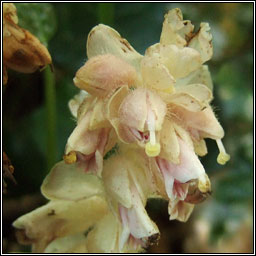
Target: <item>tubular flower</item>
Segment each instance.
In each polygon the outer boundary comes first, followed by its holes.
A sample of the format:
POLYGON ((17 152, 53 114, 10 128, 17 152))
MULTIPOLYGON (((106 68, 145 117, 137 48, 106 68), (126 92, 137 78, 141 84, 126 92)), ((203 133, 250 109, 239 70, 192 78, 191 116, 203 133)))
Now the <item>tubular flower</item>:
POLYGON ((168 208, 170 220, 187 221, 193 210, 195 205, 205 200, 211 192, 211 183, 198 157, 207 155, 206 138, 215 140, 220 151, 217 162, 224 165, 229 159, 222 142, 224 131, 217 119, 210 104, 213 98, 213 85, 208 67, 204 63, 212 57, 212 49, 210 29, 208 23, 201 23, 200 28, 197 32, 193 32, 194 28, 190 21, 183 21, 181 10, 175 9, 168 12, 165 17, 159 43, 151 46, 147 49, 144 56, 138 53, 120 34, 110 27, 101 24, 93 28, 88 36, 87 45, 88 61, 77 71, 73 82, 82 91, 69 101, 69 107, 73 116, 76 120, 76 126, 67 141, 63 161, 57 164, 45 179, 41 188, 43 195, 50 200, 48 204, 16 220, 13 225, 20 230, 20 237, 33 244, 34 252, 92 252, 105 253, 138 252, 159 239, 159 231, 156 225, 149 217, 145 209, 148 198, 160 197, 169 201, 168 208), (47 229, 34 223, 43 221, 47 229), (68 215, 74 212, 74 218, 68 215))
POLYGON ((123 152, 121 151, 118 155, 110 157, 110 159, 106 160, 103 171, 103 182, 109 198, 110 207, 119 219, 122 226, 122 230, 119 237, 119 250, 122 250, 127 242, 135 248, 145 247, 154 240, 157 240, 159 233, 158 229, 154 222, 148 217, 145 207, 148 196, 153 192, 153 186, 150 175, 147 169, 147 164, 144 157, 138 151, 134 154, 133 150, 126 150, 123 152))

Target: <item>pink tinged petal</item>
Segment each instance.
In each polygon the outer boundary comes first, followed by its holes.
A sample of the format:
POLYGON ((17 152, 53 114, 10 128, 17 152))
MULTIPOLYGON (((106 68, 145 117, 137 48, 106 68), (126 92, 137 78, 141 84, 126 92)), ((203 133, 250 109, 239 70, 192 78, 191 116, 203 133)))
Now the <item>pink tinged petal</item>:
MULTIPOLYGON (((158 157, 157 160, 158 166, 164 177, 165 185, 167 194, 170 199, 175 199, 175 194, 178 195, 176 190, 174 194, 173 186, 175 180, 181 183, 185 183, 193 179, 198 179, 204 177, 205 171, 201 163, 191 147, 187 145, 183 141, 179 139, 180 151, 180 164, 175 164, 167 161, 158 157)), ((185 196, 181 192, 182 197, 185 196)), ((187 191, 187 188, 184 190, 187 191)))
POLYGON ((163 159, 159 157, 157 157, 157 163, 160 170, 164 178, 165 188, 167 194, 169 199, 175 199, 175 195, 173 193, 174 178, 170 172, 169 171, 169 165, 167 161, 168 160, 163 159))
POLYGON ((127 208, 121 205, 119 205, 119 212, 121 220, 122 225, 122 229, 119 235, 119 251, 122 251, 130 236, 130 231, 128 219, 127 208))
POLYGON ((133 237, 138 238, 146 238, 158 233, 160 233, 159 232, 156 225, 152 221, 147 214, 147 213, 143 205, 136 189, 132 189, 133 200, 133 205, 131 208, 127 209, 127 213, 130 231, 133 237))
POLYGON ((141 248, 145 248, 147 243, 141 239, 138 239, 136 238, 131 235, 130 234, 129 240, 128 242, 130 247, 133 248, 134 251, 138 251, 141 248))
POLYGON ((140 88, 131 92, 124 100, 121 105, 119 109, 119 114, 120 122, 131 127, 141 131, 144 131, 145 127, 145 123, 147 118, 147 100, 146 102, 147 90, 145 89, 140 88))
POLYGON ((146 89, 138 88, 129 94, 123 101, 119 109, 119 113, 120 123, 129 127, 130 134, 133 134, 135 139, 144 140, 144 141, 148 139, 147 134, 139 133, 147 131, 149 132, 149 141, 146 145, 146 152, 148 156, 157 156, 160 152, 160 144, 156 140, 156 136, 155 132, 161 129, 165 114, 166 114, 166 105, 158 95, 146 89))
POLYGON ((173 189, 173 193, 175 196, 181 200, 184 200, 186 197, 188 192, 189 184, 187 184, 181 183, 175 180, 174 182, 173 189))
POLYGON ((100 132, 100 130, 90 131, 88 129, 89 124, 91 115, 91 112, 87 112, 84 116, 80 121, 73 131, 69 138, 67 142, 65 153, 67 154, 72 151, 77 151, 82 153, 86 155, 88 155, 94 152, 95 152, 98 143, 98 139, 100 132))
POLYGON ((168 207, 169 219, 172 220, 176 219, 182 222, 186 222, 190 216, 194 208, 194 205, 189 203, 184 202, 177 199, 176 201, 170 201, 168 207))
POLYGON ((199 131, 202 137, 206 138, 219 139, 223 138, 224 134, 224 131, 222 127, 215 116, 210 106, 199 112, 193 112, 180 108, 176 107, 178 108, 173 109, 173 111, 185 126, 189 128, 190 127, 199 131))
POLYGON ((137 75, 136 71, 133 66, 129 64, 121 59, 113 55, 107 54, 105 55, 99 55, 94 57, 90 59, 78 70, 74 79, 74 82, 77 87, 97 97, 105 97, 114 92, 118 88, 125 85, 134 86, 137 82, 137 75))
POLYGON ((143 80, 143 85, 148 88, 151 89, 155 89, 164 92, 171 93, 175 90, 174 86, 175 80, 171 75, 166 67, 160 62, 159 58, 155 57, 151 57, 145 56, 142 61, 141 64, 141 73, 143 80))

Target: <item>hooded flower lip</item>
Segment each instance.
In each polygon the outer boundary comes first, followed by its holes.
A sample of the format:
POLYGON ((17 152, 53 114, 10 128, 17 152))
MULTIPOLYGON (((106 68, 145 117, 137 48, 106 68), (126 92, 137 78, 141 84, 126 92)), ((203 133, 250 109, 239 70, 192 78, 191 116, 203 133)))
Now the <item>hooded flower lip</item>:
POLYGON ((110 54, 115 56, 123 60, 131 65, 135 67, 136 71, 140 69, 140 62, 143 56, 138 53, 129 43, 126 39, 122 38, 118 32, 110 27, 102 24, 99 24, 93 28, 90 32, 88 36, 87 43, 87 55, 89 59, 95 56, 99 55, 110 54))
POLYGON ((67 142, 64 158, 65 162, 70 164, 78 161, 84 165, 84 172, 90 171, 94 172, 100 175, 102 170, 103 157, 105 148, 107 143, 110 130, 109 128, 102 128, 90 131, 89 128, 91 117, 93 112, 89 110, 80 121, 70 136, 67 142))
POLYGON ((160 150, 160 144, 156 140, 156 131, 160 131, 166 111, 166 106, 165 104, 158 95, 146 89, 138 88, 130 93, 123 101, 120 106, 118 116, 119 114, 120 124, 128 126, 131 132, 137 140, 146 142, 145 149, 148 156, 154 156, 159 154, 160 150))
POLYGON ((137 81, 137 76, 136 71, 133 66, 132 66, 120 58, 110 54, 101 55, 95 56, 91 58, 78 70, 74 79, 74 84, 79 88, 86 91, 92 95, 98 97, 105 97, 109 94, 113 92, 118 88, 124 85, 132 86, 136 85, 137 81))
POLYGON ((179 150, 179 162, 174 163, 159 156, 155 158, 156 168, 157 175, 160 175, 162 180, 164 184, 159 186, 165 186, 166 195, 161 195, 168 198, 169 198, 169 206, 168 210, 170 215, 170 219, 176 219, 182 221, 186 221, 192 212, 195 203, 202 202, 207 196, 211 190, 210 182, 208 176, 207 176, 203 167, 195 153, 192 146, 181 139, 177 137, 178 144, 176 146, 179 150))
POLYGON ((57 238, 65 237, 71 235, 83 232, 93 225, 106 214, 107 208, 106 204, 102 198, 98 197, 90 197, 92 198, 83 199, 78 201, 52 200, 47 204, 17 219, 12 225, 19 230, 23 230, 23 234, 22 238, 33 244, 33 252, 44 252, 46 247, 57 238))

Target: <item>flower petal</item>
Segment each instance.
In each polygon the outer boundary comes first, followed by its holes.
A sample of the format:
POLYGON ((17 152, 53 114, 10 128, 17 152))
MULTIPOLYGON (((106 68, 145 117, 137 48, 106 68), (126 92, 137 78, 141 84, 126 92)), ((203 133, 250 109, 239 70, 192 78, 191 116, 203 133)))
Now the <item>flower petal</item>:
POLYGON ((205 107, 205 104, 206 103, 202 102, 193 96, 185 92, 177 92, 174 94, 172 94, 168 96, 168 99, 165 99, 168 101, 169 105, 174 105, 179 106, 183 108, 193 112, 197 112, 201 110, 205 107))
POLYGON ((120 203, 124 206, 128 208, 132 207, 132 196, 130 190, 130 180, 128 174, 128 169, 126 164, 126 160, 117 155, 111 157, 104 162, 104 166, 102 174, 103 181, 105 186, 105 188, 110 197, 111 197, 116 201, 120 203))
MULTIPOLYGON (((181 193, 175 193, 175 182, 185 183, 191 180, 196 179, 202 179, 202 183, 205 184, 205 171, 201 163, 198 158, 195 154, 193 148, 180 139, 179 138, 180 152, 180 164, 175 164, 159 157, 157 161, 158 166, 164 178, 165 186, 166 191, 168 196, 172 201, 176 199, 176 195, 181 193)), ((184 193, 183 197, 186 195, 184 193)))
POLYGON ((190 95, 195 98, 203 104, 201 105, 205 105, 209 103, 213 98, 212 91, 206 86, 202 84, 191 84, 187 85, 181 85, 176 88, 177 93, 182 93, 182 92, 190 95))
POLYGON ((203 139, 199 140, 201 141, 193 140, 195 152, 197 155, 202 156, 206 155, 208 152, 205 140, 203 139))
POLYGON ((98 97, 105 97, 114 92, 118 88, 125 85, 131 86, 135 86, 137 83, 137 74, 135 68, 131 65, 120 58, 110 54, 106 54, 104 55, 100 55, 90 58, 77 72, 75 77, 73 81, 78 88, 85 90, 92 95, 98 97))
POLYGON ((76 151, 80 152, 85 155, 90 155, 90 154, 95 152, 97 147, 98 142, 101 129, 98 129, 93 131, 89 131, 89 126, 91 118, 92 112, 93 111, 89 111, 89 112, 85 114, 73 131, 69 138, 68 139, 65 152, 67 154, 72 151, 76 151))
POLYGON ((174 91, 174 86, 175 80, 171 75, 166 67, 160 62, 159 58, 153 57, 145 56, 142 61, 141 64, 141 73, 143 80, 143 85, 146 87, 150 89, 151 88, 170 93, 174 91))
POLYGON ((193 38, 189 41, 188 46, 196 50, 200 53, 201 57, 203 63, 210 59, 212 59, 211 58, 213 54, 212 40, 212 36, 210 32, 210 27, 208 23, 201 23, 200 26, 199 30, 193 38))
POLYGON ((127 125, 132 128, 134 128, 141 131, 144 131, 147 117, 147 90, 142 88, 138 88, 128 94, 128 95, 123 101, 119 109, 119 114, 120 122, 123 124, 127 125))
POLYGON ((92 110, 92 113, 90 119, 89 130, 94 130, 107 127, 111 127, 110 123, 108 121, 105 114, 105 110, 106 108, 104 100, 100 99, 97 99, 97 101, 94 106, 92 110))
POLYGON ((133 207, 129 209, 128 210, 128 220, 131 234, 136 238, 147 238, 159 233, 159 231, 156 225, 149 217, 142 203, 138 193, 134 190, 132 188, 133 203, 133 207))
POLYGON ((148 56, 154 56, 159 58, 161 63, 163 63, 168 69, 170 73, 174 78, 175 79, 181 78, 186 76, 200 67, 202 63, 201 58, 199 52, 191 48, 187 47, 182 48, 180 49, 175 45, 167 45, 155 44, 147 49, 146 54, 148 56))
POLYGON ((175 201, 170 201, 168 207, 169 219, 172 220, 176 219, 182 222, 186 222, 190 216, 194 208, 194 205, 189 203, 184 202, 184 201, 177 200, 175 201))
POLYGON ((185 126, 199 131, 200 133, 201 138, 205 138, 220 139, 224 136, 224 131, 217 119, 211 107, 209 106, 203 110, 198 112, 194 112, 190 111, 177 107, 172 111, 177 115, 178 118, 185 126))
POLYGON ((118 240, 118 229, 119 225, 118 221, 115 216, 110 213, 109 213, 103 217, 97 224, 93 230, 88 234, 87 241, 86 245, 89 253, 118 253, 119 251, 117 246, 118 240))
POLYGON ((73 235, 72 235, 55 239, 53 242, 52 242, 45 248, 44 253, 86 253, 88 252, 86 246, 86 238, 84 234, 85 233, 78 233, 73 235))
POLYGON ((202 84, 206 86, 211 90, 213 90, 213 85, 210 73, 207 65, 203 65, 196 70, 192 72, 187 76, 183 78, 177 79, 175 86, 177 88, 182 85, 195 84, 202 84))
POLYGON ((171 121, 167 119, 165 119, 161 132, 161 136, 160 140, 161 146, 161 150, 160 157, 163 158, 164 158, 171 162, 178 164, 180 160, 179 157, 180 153, 180 149, 178 140, 175 130, 171 121))
POLYGON ((140 62, 143 56, 138 53, 129 43, 126 39, 122 38, 118 32, 110 27, 102 24, 99 24, 93 28, 90 32, 88 36, 87 43, 87 54, 88 58, 92 58, 94 56, 106 54, 112 54, 122 59, 133 66, 139 71, 140 69, 140 62))
POLYGON ((170 44, 174 44, 179 47, 183 47, 187 44, 186 37, 189 37, 192 32, 194 28, 190 21, 183 21, 182 11, 178 8, 176 8, 171 10, 165 15, 165 18, 163 24, 162 32, 160 38, 160 43, 166 45, 170 44))
POLYGON ((53 199, 70 200, 79 200, 90 197, 96 195, 103 194, 103 188, 102 184, 100 180, 97 176, 88 174, 85 173, 83 168, 81 167, 79 163, 69 164, 65 164, 65 162, 61 161, 54 166, 51 171, 44 180, 41 189, 42 194, 47 198, 53 200, 53 199))
POLYGON ((107 206, 105 200, 100 197, 95 196, 83 200, 75 201, 54 200, 43 206, 38 208, 35 210, 18 218, 13 224, 14 227, 24 232, 23 235, 33 243, 33 252, 43 252, 47 245, 56 238, 83 232, 93 225, 106 214, 107 206))
POLYGON ((74 96, 70 101, 69 99, 68 106, 72 115, 76 118, 77 118, 77 113, 80 106, 84 100, 86 98, 87 94, 85 91, 81 90, 80 91, 80 92, 74 96))

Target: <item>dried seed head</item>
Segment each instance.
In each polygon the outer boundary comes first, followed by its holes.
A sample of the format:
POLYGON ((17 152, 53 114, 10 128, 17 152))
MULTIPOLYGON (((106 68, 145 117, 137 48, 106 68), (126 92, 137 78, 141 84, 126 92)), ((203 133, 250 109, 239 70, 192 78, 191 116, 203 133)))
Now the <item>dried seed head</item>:
POLYGON ((15 24, 6 24, 11 35, 3 39, 3 57, 4 63, 7 67, 22 73, 32 73, 39 69, 44 67, 52 62, 51 57, 46 47, 40 43, 38 39, 28 31, 21 28, 15 24))
MULTIPOLYGON (((51 57, 46 47, 33 35, 28 31, 18 26, 18 18, 15 5, 6 2, 3 6, 3 57, 4 65, 8 68, 24 73, 31 73, 35 71, 44 67, 52 62, 51 57)), ((5 77, 7 83, 7 74, 5 77)))
POLYGON ((134 86, 137 80, 137 76, 135 68, 116 56, 108 54, 104 55, 99 55, 94 57, 90 59, 78 70, 74 79, 75 85, 81 89, 86 91, 91 94, 98 97, 105 97, 119 87, 124 86, 122 85, 134 86))

